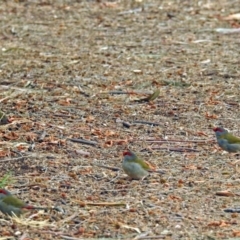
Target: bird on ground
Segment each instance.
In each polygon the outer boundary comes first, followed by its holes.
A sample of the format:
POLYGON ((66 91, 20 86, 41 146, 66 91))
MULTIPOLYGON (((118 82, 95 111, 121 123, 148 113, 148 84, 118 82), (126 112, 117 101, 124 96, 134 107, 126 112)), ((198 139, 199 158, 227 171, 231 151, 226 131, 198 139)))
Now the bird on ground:
MULTIPOLYGON (((155 171, 151 166, 150 164, 143 160, 138 157, 134 152, 130 151, 127 151, 123 153, 123 156, 122 167, 125 173, 131 178, 137 180, 143 179, 148 176, 150 172, 154 172, 155 171)), ((165 172, 157 171, 155 172, 163 173, 165 172)))
POLYGON ((217 127, 212 130, 215 132, 215 133, 217 140, 219 146, 224 150, 228 152, 236 152, 240 151, 240 138, 234 136, 225 129, 221 127, 217 127))
POLYGON ((13 216, 13 215, 20 216, 24 211, 25 210, 36 210, 34 209, 41 210, 45 210, 49 208, 37 207, 36 207, 26 204, 26 203, 10 193, 8 190, 4 189, 0 189, 0 211, 6 215, 13 216))

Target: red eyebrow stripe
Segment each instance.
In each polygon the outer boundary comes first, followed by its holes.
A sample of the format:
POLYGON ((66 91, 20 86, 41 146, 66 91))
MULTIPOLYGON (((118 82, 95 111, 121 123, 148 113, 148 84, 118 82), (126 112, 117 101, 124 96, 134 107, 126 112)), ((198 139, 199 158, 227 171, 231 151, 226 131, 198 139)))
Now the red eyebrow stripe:
POLYGON ((215 132, 218 131, 223 132, 223 129, 222 129, 218 127, 217 127, 213 129, 215 132))
POLYGON ((7 193, 4 189, 0 189, 0 193, 7 194, 7 193))
POLYGON ((132 154, 129 152, 125 152, 124 151, 123 156, 130 155, 132 154))

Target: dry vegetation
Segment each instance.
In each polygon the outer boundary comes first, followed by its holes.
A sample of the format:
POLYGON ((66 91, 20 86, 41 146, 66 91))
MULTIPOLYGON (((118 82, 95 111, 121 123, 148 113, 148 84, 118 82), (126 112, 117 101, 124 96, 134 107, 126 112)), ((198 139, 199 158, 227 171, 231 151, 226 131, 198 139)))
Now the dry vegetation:
POLYGON ((0 56, 0 94, 1 110, 7 114, 10 122, 0 126, 1 145, 0 152, 1 177, 10 171, 13 177, 6 187, 20 198, 37 206, 57 206, 64 209, 64 213, 54 211, 46 212, 28 212, 19 220, 9 218, 1 214, 0 225, 0 239, 67 239, 71 240, 78 239, 227 239, 239 236, 240 216, 236 213, 225 213, 224 209, 239 206, 239 173, 236 164, 237 156, 226 154, 216 146, 212 126, 223 125, 239 135, 239 118, 240 44, 239 35, 219 34, 213 30, 219 27, 232 27, 240 22, 222 20, 223 17, 236 12, 240 2, 223 0, 214 1, 146 0, 90 1, 82 0, 35 0, 15 1, 1 1, 0 9, 1 43, 0 56), (158 168, 167 170, 165 175, 154 174, 142 181, 130 181, 122 171, 115 171, 97 166, 98 165, 121 168, 122 152, 128 148, 136 152, 158 168), (160 96, 152 102, 136 102, 156 90, 160 88, 160 96), (82 139, 92 141, 92 145, 74 142, 68 139, 82 139), (122 121, 131 123, 130 129, 124 126, 122 121))

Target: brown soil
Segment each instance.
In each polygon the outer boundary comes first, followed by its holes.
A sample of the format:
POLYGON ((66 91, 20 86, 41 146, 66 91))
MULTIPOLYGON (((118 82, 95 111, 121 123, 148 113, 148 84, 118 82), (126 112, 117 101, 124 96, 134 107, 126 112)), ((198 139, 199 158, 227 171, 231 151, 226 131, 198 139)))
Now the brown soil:
POLYGON ((1 178, 9 172, 13 175, 6 187, 20 198, 36 206, 57 206, 65 211, 26 212, 19 221, 0 214, 0 239, 95 239, 227 239, 239 236, 240 216, 236 213, 225 213, 224 209, 239 206, 239 173, 236 162, 239 157, 223 152, 216 144, 212 127, 221 125, 231 130, 234 134, 239 135, 239 121, 240 41, 239 35, 216 33, 215 28, 234 28, 240 23, 222 19, 239 10, 239 2, 222 0, 215 1, 145 0, 92 1, 82 0, 35 0, 17 1, 1 1, 0 10, 0 56, 0 94, 1 110, 7 114, 10 122, 0 126, 0 150, 1 178), (142 181, 131 181, 123 172, 96 166, 102 165, 121 169, 122 152, 130 148, 157 168, 166 170, 166 175, 153 174, 142 181), (135 101, 146 97, 159 88, 161 94, 153 101, 135 101), (74 142, 68 139, 81 139, 93 141, 93 145, 74 142), (123 121, 132 124, 128 129, 123 121))

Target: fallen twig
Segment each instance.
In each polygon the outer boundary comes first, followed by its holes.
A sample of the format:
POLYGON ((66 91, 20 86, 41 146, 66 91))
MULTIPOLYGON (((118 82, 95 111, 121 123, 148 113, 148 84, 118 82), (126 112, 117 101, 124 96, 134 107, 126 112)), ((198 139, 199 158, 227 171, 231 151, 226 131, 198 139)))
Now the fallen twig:
POLYGON ((99 167, 108 169, 114 171, 120 171, 120 169, 115 167, 112 167, 104 165, 98 164, 94 164, 94 165, 99 167))
POLYGON ((124 127, 129 128, 130 128, 131 124, 127 122, 124 122, 123 120, 122 124, 124 127))
POLYGON ((115 93, 116 95, 121 94, 137 95, 145 95, 149 93, 138 92, 136 91, 123 91, 119 90, 119 92, 117 89, 116 91, 102 92, 100 93, 103 94, 107 94, 105 93, 112 94, 114 95, 115 93))
MULTIPOLYGON (((84 240, 84 238, 77 238, 64 235, 61 235, 62 238, 66 240, 84 240)), ((105 239, 110 240, 116 240, 116 238, 111 238, 107 237, 109 238, 100 238, 103 240, 105 239)), ((99 240, 99 238, 91 238, 91 240, 99 240)))
POLYGON ((133 123, 145 124, 155 126, 163 126, 159 123, 156 123, 147 121, 135 120, 137 121, 133 121, 133 123))
POLYGON ((219 196, 230 197, 235 196, 239 196, 239 194, 236 194, 227 190, 228 191, 222 191, 216 192, 216 195, 219 196))
POLYGON ((79 215, 76 211, 75 213, 74 213, 70 216, 65 218, 62 220, 61 221, 62 226, 63 225, 67 222, 69 222, 79 215))
POLYGON ((117 224, 122 228, 124 228, 136 231, 136 232, 141 233, 140 229, 135 227, 133 227, 129 225, 128 225, 118 222, 117 224))
POLYGON ((90 153, 82 150, 75 150, 76 153, 82 155, 86 156, 90 156, 90 153))
POLYGON ((66 240, 81 240, 84 238, 77 238, 63 235, 61 235, 62 238, 66 240))
MULTIPOLYGON (((18 96, 22 94, 23 93, 17 93, 15 92, 11 94, 11 95, 4 98, 0 99, 0 103, 12 98, 17 99, 18 96)), ((1 86, 2 88, 4 87, 2 86, 1 86)), ((7 88, 10 89, 10 87, 7 88)))
POLYGON ((113 182, 118 178, 120 173, 118 172, 116 176, 109 181, 109 183, 113 182))
POLYGON ((227 209, 224 209, 224 212, 231 213, 240 213, 240 208, 231 208, 227 209))
POLYGON ((159 239, 165 239, 165 235, 159 235, 155 236, 146 236, 134 238, 134 240, 136 239, 137 240, 144 240, 159 239))
POLYGON ((0 162, 6 162, 13 161, 22 160, 28 156, 23 156, 19 157, 10 159, 0 160, 0 162))
POLYGON ((127 204, 123 202, 101 202, 95 203, 91 202, 77 201, 75 201, 81 205, 86 206, 84 205, 95 206, 111 206, 109 207, 114 206, 127 206, 127 204))
POLYGON ((59 114, 55 114, 52 116, 63 118, 71 118, 71 115, 59 114))
POLYGON ((75 139, 69 138, 66 140, 69 140, 73 142, 85 144, 90 145, 94 145, 92 146, 98 145, 98 143, 94 141, 87 140, 81 139, 75 139))
MULTIPOLYGON (((174 142, 182 142, 197 143, 202 143, 211 142, 215 142, 215 140, 211 139, 213 140, 180 140, 168 139, 170 140, 166 139, 161 139, 163 140, 145 140, 146 142, 155 143, 159 143, 174 142)), ((139 141, 141 140, 137 140, 135 141, 139 141)))
POLYGON ((235 167, 236 166, 237 166, 240 161, 240 160, 238 160, 236 161, 231 163, 230 161, 228 164, 235 167))
POLYGON ((216 28, 215 31, 219 33, 226 34, 240 33, 240 28, 216 28))
POLYGON ((151 147, 151 149, 158 150, 165 150, 179 152, 199 152, 201 151, 191 148, 165 148, 155 147, 151 147))
POLYGON ((78 85, 79 92, 86 97, 90 97, 90 94, 86 93, 81 87, 81 86, 78 85))
POLYGON ((158 169, 159 170, 150 170, 148 171, 152 173, 165 174, 166 172, 166 170, 162 170, 158 169))
POLYGON ((123 91, 110 91, 107 93, 115 95, 114 94, 120 95, 121 94, 129 94, 129 92, 123 91))

